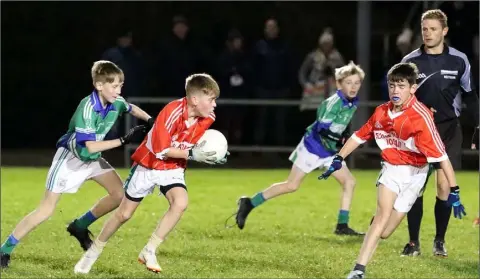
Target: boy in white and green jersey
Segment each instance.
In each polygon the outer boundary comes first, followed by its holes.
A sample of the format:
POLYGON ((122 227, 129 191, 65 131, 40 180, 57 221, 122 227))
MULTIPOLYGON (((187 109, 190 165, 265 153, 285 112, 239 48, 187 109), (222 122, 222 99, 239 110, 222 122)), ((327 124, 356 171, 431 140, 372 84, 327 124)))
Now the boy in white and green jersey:
MULTIPOLYGON (((317 118, 313 124, 308 127, 300 142, 289 158, 293 165, 289 175, 286 181, 273 184, 268 188, 252 197, 240 197, 238 211, 236 215, 236 222, 239 228, 243 229, 248 215, 252 210, 266 201, 281 195, 296 191, 307 174, 318 168, 328 168, 333 160, 338 149, 348 137, 346 133, 346 129, 351 120, 356 109, 358 100, 357 95, 365 74, 359 66, 351 62, 347 65, 335 70, 335 76, 338 90, 336 94, 322 102, 317 111, 317 118)), ((339 212, 335 233, 339 235, 364 235, 348 227, 349 212, 355 185, 355 179, 345 164, 339 171, 335 173, 335 177, 342 187, 341 208, 339 212)))
POLYGON ((48 219, 53 213, 62 193, 76 193, 83 183, 89 179, 94 180, 107 190, 108 194, 100 200, 86 213, 69 224, 66 230, 77 239, 84 250, 88 249, 92 242, 88 228, 94 221, 118 207, 124 195, 123 184, 119 176, 106 160, 101 157, 101 152, 121 146, 136 138, 143 139, 154 121, 148 114, 136 106, 128 103, 120 96, 124 78, 122 70, 116 65, 109 61, 96 61, 92 68, 92 77, 95 90, 81 101, 69 123, 67 133, 60 138, 57 143, 57 151, 55 155, 47 177, 45 195, 39 206, 27 216, 23 218, 0 248, 1 268, 9 267, 10 255, 20 240, 41 223, 48 219), (133 127, 125 136, 112 140, 102 140, 122 113, 129 113, 138 118, 146 121, 150 124, 133 127))
POLYGON ((118 117, 125 113, 131 113, 132 106, 126 102, 124 98, 119 95, 113 103, 109 103, 103 108, 99 98, 98 94, 95 90, 92 94, 82 99, 70 121, 67 132, 57 141, 57 148, 62 147, 70 151, 78 158, 83 161, 90 161, 100 158, 101 152, 90 153, 84 143, 87 141, 102 141, 116 121, 118 117))

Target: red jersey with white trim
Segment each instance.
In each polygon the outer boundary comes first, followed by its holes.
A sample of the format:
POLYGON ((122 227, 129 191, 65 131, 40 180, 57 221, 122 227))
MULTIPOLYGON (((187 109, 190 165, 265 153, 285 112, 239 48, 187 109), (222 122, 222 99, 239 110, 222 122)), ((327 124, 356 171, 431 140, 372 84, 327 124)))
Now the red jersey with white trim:
POLYGON ((185 169, 187 163, 185 159, 171 158, 167 158, 165 155, 171 147, 186 150, 191 149, 215 120, 215 114, 211 113, 208 117, 197 117, 192 123, 188 123, 187 101, 185 97, 169 103, 161 110, 156 119, 154 125, 147 135, 147 136, 131 157, 134 162, 150 169, 165 170, 181 168, 185 169))
POLYGON ((403 106, 401 112, 393 112, 393 103, 389 102, 377 107, 375 111, 366 124, 353 134, 352 138, 361 144, 368 140, 374 138, 381 151, 382 159, 391 164, 396 165, 410 165, 418 167, 424 166, 427 163, 439 162, 448 159, 444 145, 439 135, 433 120, 433 113, 423 104, 417 100, 413 95, 410 100, 403 106))

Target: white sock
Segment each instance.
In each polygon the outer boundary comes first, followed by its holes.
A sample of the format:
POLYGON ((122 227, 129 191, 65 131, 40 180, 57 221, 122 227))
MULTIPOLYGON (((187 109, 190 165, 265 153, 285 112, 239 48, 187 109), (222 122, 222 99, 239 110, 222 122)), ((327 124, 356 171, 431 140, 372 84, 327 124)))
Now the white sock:
POLYGON ((159 238, 154 232, 151 236, 151 237, 146 246, 147 248, 147 249, 151 250, 155 252, 157 248, 164 240, 159 238))
POLYGON ((103 242, 97 239, 93 242, 93 243, 90 249, 93 252, 97 254, 101 254, 103 250, 107 243, 108 242, 103 242))

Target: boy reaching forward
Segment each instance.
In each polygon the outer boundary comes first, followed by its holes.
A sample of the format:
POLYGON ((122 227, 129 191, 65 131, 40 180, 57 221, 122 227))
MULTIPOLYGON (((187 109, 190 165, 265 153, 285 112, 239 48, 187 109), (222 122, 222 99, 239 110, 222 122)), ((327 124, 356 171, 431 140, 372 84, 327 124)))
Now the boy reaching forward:
POLYGON ((134 138, 143 139, 148 130, 148 126, 142 125, 132 128, 125 136, 112 140, 103 140, 119 116, 126 112, 153 125, 153 119, 145 112, 136 106, 128 103, 120 96, 124 78, 122 70, 110 61, 96 61, 93 66, 91 72, 95 90, 81 101, 70 121, 67 133, 60 138, 57 143, 57 150, 47 177, 45 194, 39 206, 32 212, 21 220, 1 247, 0 251, 2 268, 8 267, 10 260, 10 255, 21 239, 52 215, 60 198, 63 193, 76 193, 81 186, 86 180, 91 179, 95 181, 107 190, 108 195, 99 200, 95 206, 80 218, 76 219, 68 226, 67 231, 77 238, 84 250, 88 249, 92 242, 88 228, 95 220, 110 212, 119 205, 124 193, 120 177, 107 161, 101 157, 101 152, 121 146, 128 143, 134 138))
MULTIPOLYGON (((169 202, 169 208, 159 223, 148 242, 141 251, 138 257, 139 262, 146 265, 147 269, 154 272, 158 272, 162 270, 155 255, 157 247, 161 244, 179 221, 187 207, 188 199, 185 177, 185 171, 188 159, 209 164, 226 163, 226 158, 217 162, 214 156, 215 152, 203 152, 194 146, 204 133, 215 120, 214 110, 219 93, 219 88, 215 80, 207 74, 194 74, 186 79, 186 97, 171 102, 164 107, 157 117, 154 126, 132 156, 134 162, 128 178, 125 183, 125 195, 119 207, 106 223, 98 237, 90 248, 74 267, 74 273, 88 273, 100 255, 108 240, 122 225, 130 219, 144 197, 153 192, 155 185, 159 185, 160 190, 169 202)), ((201 142, 196 146, 200 146, 205 142, 201 142)))
POLYGON ((465 214, 464 208, 460 201, 459 190, 453 169, 433 120, 432 113, 427 107, 418 101, 414 95, 417 87, 416 80, 418 73, 417 67, 412 63, 400 63, 393 66, 387 74, 390 102, 379 106, 364 126, 355 132, 336 156, 328 170, 318 178, 325 179, 342 167, 343 160, 361 144, 375 137, 377 144, 382 151, 382 168, 377 183, 377 211, 372 223, 364 239, 356 265, 347 278, 364 278, 365 267, 373 255, 380 238, 385 239, 392 234, 410 209, 415 201, 422 193, 429 167, 428 163, 439 162, 441 169, 445 172, 448 182, 447 189, 450 194, 439 198, 446 201, 453 206, 455 217, 460 218, 465 214))
MULTIPOLYGON (((357 65, 351 62, 347 65, 336 69, 335 74, 338 89, 335 95, 322 102, 317 111, 317 120, 309 127, 298 145, 289 158, 293 165, 290 173, 286 181, 273 184, 268 188, 252 197, 243 197, 239 199, 239 206, 236 218, 236 222, 240 230, 244 228, 247 217, 252 210, 267 201, 283 194, 292 193, 298 189, 307 174, 318 168, 327 168, 331 163, 336 152, 346 137, 346 129, 356 111, 358 99, 357 95, 365 75, 364 71, 357 65)), ((341 185, 343 192, 341 199, 341 206, 335 233, 339 235, 364 235, 348 227, 349 212, 355 185, 355 179, 344 163, 341 169, 333 175, 341 185)))

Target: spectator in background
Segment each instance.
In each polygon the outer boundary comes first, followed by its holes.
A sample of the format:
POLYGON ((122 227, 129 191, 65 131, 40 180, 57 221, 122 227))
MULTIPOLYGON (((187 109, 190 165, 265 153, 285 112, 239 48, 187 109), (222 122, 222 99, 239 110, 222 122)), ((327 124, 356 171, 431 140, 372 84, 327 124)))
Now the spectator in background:
POLYGON ((478 3, 473 2, 453 1, 445 1, 440 5, 440 9, 444 11, 448 15, 449 29, 447 37, 447 43, 453 47, 466 54, 472 64, 474 55, 473 42, 474 37, 478 32, 478 3))
MULTIPOLYGON (((410 28, 406 27, 398 36, 396 42, 396 48, 393 57, 393 61, 399 61, 408 54, 413 51, 414 47, 413 36, 413 32, 410 28)), ((386 69, 381 84, 382 100, 386 101, 390 100, 388 89, 387 78, 387 73, 388 69, 386 69)))
POLYGON ((305 58, 299 70, 298 77, 303 90, 303 102, 299 110, 316 110, 319 104, 325 99, 336 92, 336 87, 334 75, 335 69, 345 65, 344 60, 341 54, 334 46, 334 37, 331 29, 329 27, 323 31, 318 40, 318 44, 317 48, 308 54, 305 58))
MULTIPOLYGON (((244 39, 240 32, 233 28, 228 34, 225 50, 219 56, 217 62, 217 75, 220 85, 222 98, 241 98, 245 99, 249 97, 249 89, 252 72, 250 62, 247 55, 244 51, 244 39)), ((242 135, 244 119, 246 114, 246 106, 235 106, 221 105, 216 110, 219 128, 227 137, 230 143, 239 145, 242 141, 242 135)))
POLYGON ((172 33, 160 42, 159 46, 157 47, 156 60, 154 67, 154 80, 158 82, 157 87, 159 95, 166 96, 183 97, 185 90, 185 79, 190 75, 197 71, 199 62, 198 55, 195 51, 195 47, 193 41, 189 35, 189 25, 187 20, 184 16, 178 15, 173 18, 172 33))
MULTIPOLYGON (((141 96, 141 95, 145 94, 146 78, 146 74, 144 61, 139 51, 136 50, 133 46, 133 34, 131 30, 124 28, 119 30, 115 46, 107 50, 102 54, 101 59, 110 61, 116 64, 123 71, 125 79, 122 89, 122 95, 124 98, 141 96)), ((105 139, 115 139, 126 132, 124 128, 125 122, 125 118, 120 118, 115 123, 106 136, 105 139)))
MULTIPOLYGON (((277 20, 273 18, 269 18, 265 23, 264 30, 264 38, 258 41, 254 47, 253 54, 255 97, 262 99, 284 99, 288 97, 293 83, 293 65, 290 50, 287 45, 279 36, 280 31, 277 20)), ((256 123, 254 138, 256 144, 261 144, 265 142, 265 138, 268 130, 278 145, 284 144, 286 135, 285 130, 285 124, 288 108, 279 106, 273 107, 259 106, 255 121, 256 123)))
POLYGON ((103 53, 101 59, 111 61, 120 67, 124 73, 125 79, 121 94, 125 97, 141 96, 144 91, 145 87, 145 67, 143 59, 140 53, 133 46, 133 33, 129 30, 121 30, 118 35, 116 45, 103 53))

